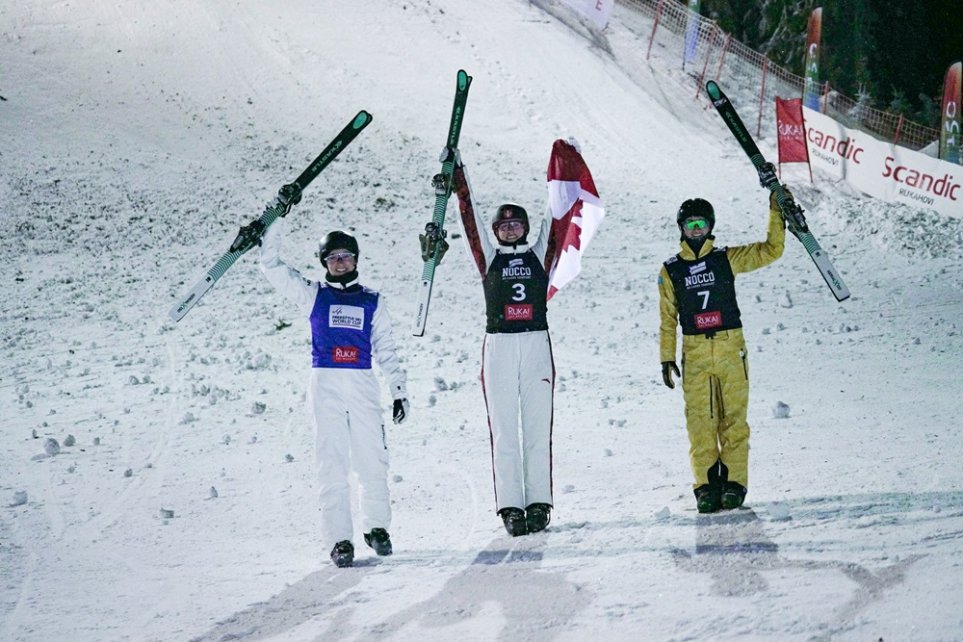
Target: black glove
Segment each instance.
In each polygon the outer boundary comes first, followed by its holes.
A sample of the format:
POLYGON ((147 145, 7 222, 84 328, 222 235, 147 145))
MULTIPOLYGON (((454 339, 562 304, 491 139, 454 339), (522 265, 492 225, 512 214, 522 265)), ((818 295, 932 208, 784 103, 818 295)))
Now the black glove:
MULTIPOLYGON (((776 191, 774 189, 770 194, 770 210, 777 210, 781 211, 781 208, 778 202, 776 195, 776 191)), ((790 190, 784 184, 782 187, 786 195, 791 199, 793 199, 793 196, 790 190)))
POLYGON ((396 399, 393 403, 393 422, 396 424, 401 424, 406 420, 409 412, 409 403, 407 399, 396 399))
POLYGON ((677 377, 681 377, 681 374, 677 365, 674 361, 666 361, 661 363, 662 369, 662 377, 665 385, 670 389, 674 389, 675 385, 672 376, 673 370, 677 377))

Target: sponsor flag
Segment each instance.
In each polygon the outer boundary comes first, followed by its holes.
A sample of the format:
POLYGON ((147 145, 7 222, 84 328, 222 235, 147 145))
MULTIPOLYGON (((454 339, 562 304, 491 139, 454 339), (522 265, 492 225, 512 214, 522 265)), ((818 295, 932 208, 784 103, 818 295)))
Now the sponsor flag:
POLYGON ((805 128, 802 107, 802 100, 798 98, 792 99, 783 99, 776 96, 775 101, 776 107, 778 159, 779 164, 795 162, 809 163, 809 155, 805 135, 805 128))
POLYGON ((822 8, 818 7, 811 12, 808 24, 804 74, 805 78, 802 101, 805 106, 816 111, 820 111, 819 104, 820 89, 818 63, 821 37, 821 28, 822 8))
POLYGON ((960 112, 961 100, 961 74, 963 74, 963 63, 957 62, 949 67, 945 76, 942 106, 942 123, 940 141, 940 158, 952 163, 963 164, 963 157, 961 157, 961 116, 960 112))
POLYGON ((588 19, 597 26, 600 30, 605 28, 611 16, 613 9, 615 0, 563 0, 564 3, 577 12, 588 19))
POLYGON ((576 146, 563 140, 555 140, 547 172, 549 207, 552 220, 544 267, 549 277, 548 299, 577 276, 581 269, 581 257, 596 232, 604 216, 604 208, 599 196, 590 171, 576 146))
POLYGON ((688 6, 687 25, 685 39, 685 50, 683 62, 683 70, 686 64, 695 61, 697 52, 700 18, 700 0, 688 0, 688 6))

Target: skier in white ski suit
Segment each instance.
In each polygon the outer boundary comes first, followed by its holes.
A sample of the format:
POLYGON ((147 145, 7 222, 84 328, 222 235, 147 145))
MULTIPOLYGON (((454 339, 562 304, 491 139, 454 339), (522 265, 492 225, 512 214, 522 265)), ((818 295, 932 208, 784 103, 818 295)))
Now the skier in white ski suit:
POLYGON ((329 234, 321 241, 319 256, 327 271, 324 283, 308 280, 282 261, 279 254, 281 236, 280 221, 268 228, 262 238, 260 254, 261 270, 272 285, 310 319, 312 334, 312 362, 307 399, 316 429, 316 459, 320 491, 322 541, 335 546, 330 555, 337 566, 350 566, 354 556, 348 475, 351 468, 358 476, 360 506, 364 539, 379 555, 392 554, 388 532, 391 516, 387 478, 388 459, 378 381, 371 368, 373 356, 389 383, 394 405, 394 423, 402 423, 408 415, 406 377, 398 362, 390 317, 380 293, 359 285, 357 269, 358 245, 354 237, 338 230, 329 234))

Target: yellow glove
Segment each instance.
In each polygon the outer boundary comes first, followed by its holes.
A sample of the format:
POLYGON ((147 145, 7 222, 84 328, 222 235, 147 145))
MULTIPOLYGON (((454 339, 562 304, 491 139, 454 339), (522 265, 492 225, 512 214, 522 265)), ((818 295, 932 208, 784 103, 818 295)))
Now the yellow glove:
MULTIPOLYGON (((776 190, 770 192, 770 209, 773 211, 782 211, 778 203, 776 196, 776 190)), ((784 185, 783 190, 789 197, 794 199, 792 194, 788 187, 784 185)))

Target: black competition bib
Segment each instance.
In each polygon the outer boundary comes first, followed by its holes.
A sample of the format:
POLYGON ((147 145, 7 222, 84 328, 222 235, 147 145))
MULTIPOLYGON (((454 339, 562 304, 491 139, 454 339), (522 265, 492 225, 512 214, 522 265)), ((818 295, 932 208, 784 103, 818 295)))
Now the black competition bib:
POLYGON ((531 250, 518 254, 497 254, 489 267, 484 284, 487 320, 486 333, 513 333, 548 329, 546 315, 548 283, 548 277, 540 262, 531 250))
POLYGON ((695 261, 683 260, 678 254, 664 263, 673 284, 677 301, 679 320, 684 335, 710 334, 717 331, 741 328, 741 320, 734 285, 734 275, 725 250, 720 248, 695 261))

